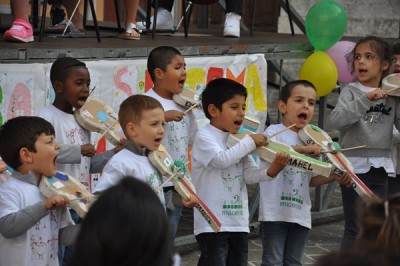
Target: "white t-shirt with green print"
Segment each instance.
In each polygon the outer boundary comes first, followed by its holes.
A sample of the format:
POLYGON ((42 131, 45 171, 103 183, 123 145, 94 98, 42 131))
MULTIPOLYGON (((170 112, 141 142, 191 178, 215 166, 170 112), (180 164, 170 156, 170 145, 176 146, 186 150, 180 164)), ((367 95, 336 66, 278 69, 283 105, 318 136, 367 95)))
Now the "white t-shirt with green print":
MULTIPOLYGON (((289 166, 287 166, 270 182, 260 182, 260 198, 259 221, 280 221, 296 223, 307 228, 311 228, 311 201, 309 191, 310 180, 314 174, 310 172, 289 166)), ((298 136, 297 132, 291 130, 287 130, 272 138, 272 139, 286 144, 290 146, 305 145, 298 136)), ((264 133, 268 135, 271 135, 285 128, 282 124, 268 126, 264 133)), ((265 162, 269 166, 269 163, 265 162)))
MULTIPOLYGON (((252 184, 257 183, 263 180, 272 180, 267 176, 265 168, 260 168, 254 161, 250 154, 256 147, 251 137, 247 136, 229 149, 226 145, 229 133, 220 130, 209 124, 200 128, 194 139, 193 147, 191 155, 192 161, 192 180, 199 196, 212 211, 222 224, 220 232, 249 232, 249 223, 248 196, 246 184, 252 184)), ((213 232, 213 230, 198 211, 194 208, 194 234, 213 232)))

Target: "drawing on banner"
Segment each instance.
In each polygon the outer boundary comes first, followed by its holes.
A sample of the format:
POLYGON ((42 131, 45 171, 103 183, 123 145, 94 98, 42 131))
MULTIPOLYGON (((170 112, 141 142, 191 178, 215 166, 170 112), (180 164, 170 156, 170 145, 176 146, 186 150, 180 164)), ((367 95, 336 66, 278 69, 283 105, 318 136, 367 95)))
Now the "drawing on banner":
POLYGON ((114 83, 117 89, 122 92, 125 93, 125 96, 129 96, 133 95, 133 90, 131 86, 129 84, 129 78, 136 74, 137 73, 130 73, 128 69, 128 66, 124 66, 116 71, 114 78, 114 83))
MULTIPOLYGON (((209 81, 216 78, 225 77, 237 81, 245 86, 248 90, 247 107, 246 114, 260 121, 260 125, 265 125, 267 105, 267 65, 264 55, 260 54, 247 55, 200 57, 185 57, 187 77, 184 88, 193 90, 199 96, 209 81)), ((49 75, 50 64, 2 64, 2 74, 0 74, 0 83, 3 100, 0 104, 0 110, 4 119, 20 115, 29 115, 38 113, 45 105, 50 104, 54 101, 54 91, 51 85, 49 75)), ((85 62, 91 74, 91 84, 90 89, 96 88, 91 95, 97 97, 106 103, 117 113, 121 102, 131 95, 144 93, 154 86, 147 69, 147 59, 141 59, 131 60, 90 61, 85 62)))
POLYGON ((137 78, 138 74, 137 69, 135 65, 123 65, 125 66, 119 67, 115 70, 113 79, 115 90, 113 96, 112 103, 111 105, 114 110, 118 110, 121 103, 128 97, 132 95, 137 94, 137 78))
MULTIPOLYGON (((146 78, 147 66, 145 65, 137 65, 136 67, 137 73, 135 86, 136 88, 136 93, 139 94, 144 94, 146 90, 146 78)), ((149 77, 150 81, 151 81, 150 75, 149 77)), ((151 87, 153 86, 151 83, 151 87)))
POLYGON ((19 82, 15 85, 15 86, 9 99, 7 111, 7 120, 8 120, 15 117, 22 116, 30 116, 32 113, 32 99, 30 91, 28 87, 25 83, 19 82))

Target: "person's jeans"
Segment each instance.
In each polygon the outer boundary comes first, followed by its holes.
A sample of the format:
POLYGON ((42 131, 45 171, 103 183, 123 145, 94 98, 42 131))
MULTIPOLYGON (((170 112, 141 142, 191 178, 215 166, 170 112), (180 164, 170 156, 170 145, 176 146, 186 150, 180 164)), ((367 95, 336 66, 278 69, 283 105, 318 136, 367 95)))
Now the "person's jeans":
POLYGON ((175 207, 175 209, 173 210, 167 208, 167 213, 169 221, 170 228, 172 239, 174 239, 176 235, 177 232, 180 219, 180 218, 182 214, 183 207, 175 207))
POLYGON ((175 238, 178 228, 179 223, 183 208, 182 202, 182 197, 175 190, 173 186, 168 186, 170 187, 163 187, 164 193, 166 208, 166 210, 169 222, 169 226, 171 234, 172 240, 175 238))
MULTIPOLYGON (((345 224, 343 237, 341 247, 345 249, 352 245, 356 239, 357 235, 359 231, 358 224, 358 214, 361 199, 352 187, 348 188, 341 185, 342 198, 344 215, 345 224)), ((370 171, 366 173, 357 175, 364 183, 367 187, 373 191, 377 195, 383 197, 387 197, 388 183, 388 175, 383 167, 379 168, 375 168, 371 167, 370 171)))
POLYGON ((248 233, 242 232, 222 232, 218 233, 203 233, 196 236, 197 241, 200 249, 201 254, 198 262, 198 266, 247 266, 248 260, 248 233))
MULTIPOLYGON (((73 251, 74 246, 64 246, 59 243, 58 252, 59 265, 62 266, 68 265, 69 259, 71 258, 73 251)), ((71 209, 69 209, 69 210, 71 217, 75 224, 77 224, 81 223, 82 219, 80 218, 75 210, 71 209)))
POLYGON ((302 265, 302 259, 306 242, 307 242, 310 229, 295 223, 285 222, 260 222, 260 235, 263 249, 262 260, 262 266, 272 265, 274 266, 279 265, 283 265, 287 266, 292 265, 302 265))

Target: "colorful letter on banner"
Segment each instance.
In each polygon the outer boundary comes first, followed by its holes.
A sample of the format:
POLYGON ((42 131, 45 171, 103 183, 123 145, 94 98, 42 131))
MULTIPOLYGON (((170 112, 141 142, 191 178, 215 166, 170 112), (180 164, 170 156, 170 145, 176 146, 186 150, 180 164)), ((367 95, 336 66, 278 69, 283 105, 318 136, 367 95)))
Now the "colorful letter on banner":
POLYGON ((248 91, 248 93, 253 95, 253 101, 254 109, 257 111, 266 111, 267 107, 265 97, 263 92, 259 74, 258 69, 256 65, 249 65, 247 69, 247 73, 245 85, 248 91))
POLYGON ((226 78, 233 80, 241 84, 244 84, 244 77, 246 69, 245 67, 242 72, 236 77, 234 75, 230 69, 227 69, 226 74, 226 78))
POLYGON ((210 67, 208 70, 207 75, 207 84, 212 80, 216 79, 217 78, 222 78, 224 75, 224 70, 221 68, 214 67, 210 67))
POLYGON ((122 77, 127 73, 128 73, 128 67, 126 66, 124 67, 123 67, 117 71, 114 77, 114 82, 116 87, 120 90, 124 92, 127 96, 131 96, 132 94, 132 88, 126 83, 122 81, 122 77))
POLYGON ((191 89, 195 91, 197 91, 197 85, 200 84, 204 84, 205 82, 206 71, 204 69, 198 68, 187 69, 187 76, 186 83, 189 87, 191 89))

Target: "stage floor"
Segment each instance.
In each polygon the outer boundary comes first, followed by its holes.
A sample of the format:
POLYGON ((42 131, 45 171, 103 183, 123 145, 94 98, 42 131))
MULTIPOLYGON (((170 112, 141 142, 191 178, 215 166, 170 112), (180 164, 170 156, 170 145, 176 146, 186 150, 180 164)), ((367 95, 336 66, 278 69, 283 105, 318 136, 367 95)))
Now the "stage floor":
POLYGON ((212 27, 205 29, 190 26, 188 39, 184 37, 183 29, 169 36, 157 34, 153 40, 151 34, 142 34, 141 41, 119 39, 117 29, 100 29, 101 43, 97 41, 95 31, 91 29, 81 36, 68 36, 62 37, 58 34, 46 34, 40 43, 37 35, 33 43, 16 43, 4 42, 1 34, 0 39, 0 63, 21 63, 51 61, 61 56, 69 56, 86 60, 146 58, 150 51, 155 47, 165 45, 176 47, 186 56, 203 56, 231 54, 251 54, 260 53, 265 54, 267 60, 306 58, 313 50, 305 35, 297 35, 260 32, 255 32, 254 36, 250 36, 250 32, 242 32, 240 38, 223 38, 221 27, 212 27))

